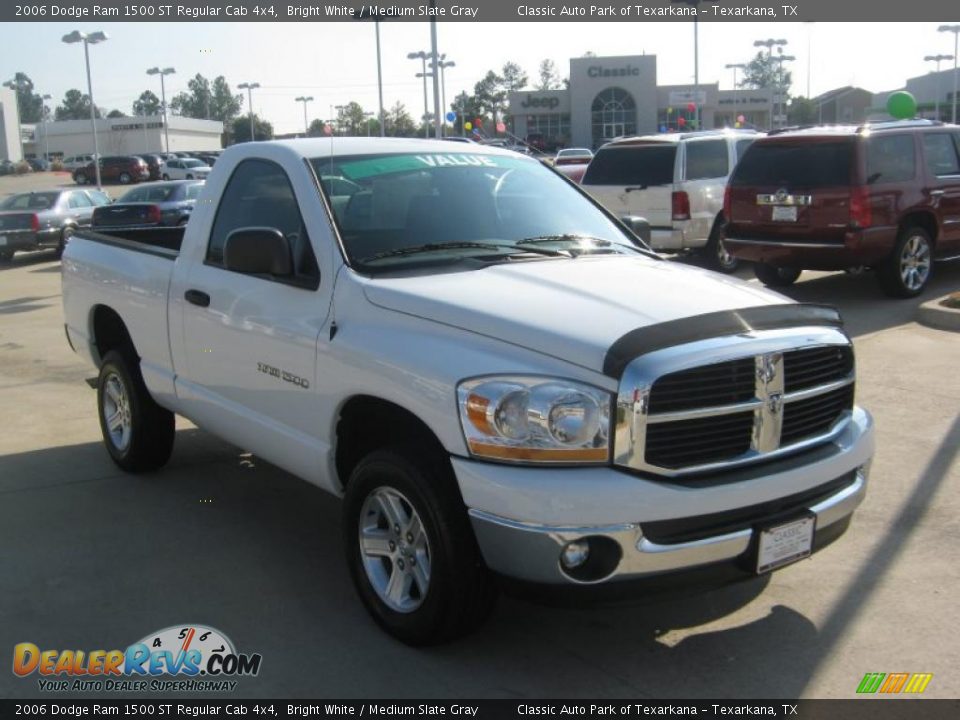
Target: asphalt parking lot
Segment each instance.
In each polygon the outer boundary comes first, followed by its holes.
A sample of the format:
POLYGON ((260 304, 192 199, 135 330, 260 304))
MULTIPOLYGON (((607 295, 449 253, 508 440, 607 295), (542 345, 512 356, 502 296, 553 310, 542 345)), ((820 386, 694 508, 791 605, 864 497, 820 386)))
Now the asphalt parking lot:
MULTIPOLYGON (((113 465, 101 445, 93 392, 84 381, 95 373, 70 351, 63 334, 59 266, 49 253, 18 254, 0 275, 0 653, 28 640, 43 648, 122 648, 155 630, 184 623, 201 623, 220 629, 243 651, 263 654, 260 676, 240 681, 236 697, 542 698, 820 697, 851 698, 866 672, 933 672, 925 697, 960 697, 960 633, 956 598, 960 592, 960 334, 918 326, 913 319, 920 302, 960 288, 960 264, 940 266, 928 292, 913 301, 893 301, 881 296, 871 275, 808 273, 787 293, 798 300, 833 303, 841 308, 858 351, 858 401, 876 415, 878 445, 868 495, 845 537, 816 556, 775 574, 707 592, 657 595, 593 607, 558 607, 505 597, 481 632, 456 644, 424 650, 405 648, 376 628, 356 599, 342 558, 338 500, 180 420, 174 457, 162 472, 144 477, 126 476, 113 465)), ((38 697, 37 680, 0 671, 0 697, 38 697)), ((0 178, 0 195, 50 178, 0 178)))

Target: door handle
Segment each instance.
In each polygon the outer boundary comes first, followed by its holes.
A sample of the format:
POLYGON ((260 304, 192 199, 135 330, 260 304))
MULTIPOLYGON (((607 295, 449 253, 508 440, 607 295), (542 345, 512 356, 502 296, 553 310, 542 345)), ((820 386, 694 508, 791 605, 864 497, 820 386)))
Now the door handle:
POLYGON ((934 197, 939 197, 944 195, 945 194, 945 190, 939 189, 935 189, 937 190, 932 190, 928 193, 934 197))
POLYGON ((184 298, 192 304, 202 307, 208 307, 210 303, 210 296, 206 293, 202 291, 194 289, 189 289, 185 291, 184 298))

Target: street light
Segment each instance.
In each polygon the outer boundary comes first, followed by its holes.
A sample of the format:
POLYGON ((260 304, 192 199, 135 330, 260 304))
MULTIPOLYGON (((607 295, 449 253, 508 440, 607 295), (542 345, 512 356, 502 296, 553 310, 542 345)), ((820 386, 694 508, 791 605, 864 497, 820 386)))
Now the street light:
MULTIPOLYGON (((765 40, 758 40, 753 43, 754 47, 766 47, 768 50, 768 67, 772 65, 772 49, 776 46, 781 48, 789 42, 785 39, 777 39, 769 38, 765 40)), ((769 107, 770 116, 769 125, 771 130, 773 127, 773 97, 771 93, 770 108, 769 107)))
POLYGON ((952 123, 957 124, 958 66, 957 67, 958 50, 958 37, 960 37, 960 25, 940 25, 937 32, 951 32, 955 35, 954 52, 953 56, 954 62, 954 78, 952 104, 952 123))
POLYGON ((167 106, 165 98, 165 87, 164 76, 171 74, 175 74, 175 68, 168 67, 161 70, 159 67, 153 67, 146 71, 148 75, 160 75, 161 82, 162 102, 162 110, 165 140, 165 152, 169 154, 169 139, 167 113, 167 106))
MULTIPOLYGON (((696 127, 698 130, 702 129, 701 124, 701 105, 699 95, 699 60, 698 21, 697 17, 699 13, 697 12, 694 16, 693 22, 694 34, 694 99, 696 108, 695 117, 696 127)), ((671 0, 671 2, 685 4, 698 10, 698 6, 702 0, 671 0)))
POLYGON ((939 121, 940 119, 939 103, 940 97, 940 65, 941 61, 954 59, 954 55, 941 54, 936 55, 929 55, 925 56, 924 61, 935 62, 936 66, 935 93, 935 120, 939 121))
MULTIPOLYGON (((334 108, 337 112, 336 119, 336 127, 341 129, 345 123, 343 121, 345 118, 344 110, 348 107, 345 105, 335 105, 334 108)), ((344 135, 342 128, 341 130, 341 136, 344 135)))
MULTIPOLYGON (((429 139, 429 123, 433 116, 425 102, 423 120, 425 127, 425 138, 429 139)), ((427 72, 425 73, 416 73, 416 78, 423 78, 425 88, 426 87, 427 79, 433 77, 433 72, 427 72)))
POLYGON ((42 103, 41 108, 41 116, 44 139, 44 159, 49 161, 49 148, 46 124, 47 111, 48 111, 45 101, 53 98, 48 93, 41 96, 42 103))
POLYGON ((739 113, 738 107, 739 97, 737 78, 737 69, 744 70, 748 67, 745 63, 733 63, 725 65, 725 69, 733 69, 734 106, 734 111, 733 115, 734 121, 734 126, 736 126, 737 120, 739 113))
POLYGON ((443 126, 443 130, 442 135, 445 135, 445 119, 447 108, 445 97, 445 69, 451 67, 455 67, 456 63, 453 61, 445 61, 446 56, 445 54, 441 54, 437 65, 440 71, 441 87, 443 126))
POLYGON ((427 90, 427 78, 433 75, 427 73, 426 64, 427 59, 432 59, 432 53, 423 51, 408 53, 407 58, 412 60, 419 59, 422 61, 422 72, 415 76, 423 79, 424 118, 425 126, 425 138, 429 138, 429 125, 426 121, 428 117, 427 90))
POLYGON ((366 120, 367 132, 367 137, 371 136, 370 120, 377 115, 373 112, 368 110, 368 112, 364 112, 364 116, 366 120))
POLYGON ((303 103, 303 107, 305 128, 305 135, 308 134, 309 129, 307 113, 307 103, 315 99, 311 96, 301 96, 296 98, 295 97, 295 101, 303 103))
POLYGON ((250 120, 251 141, 255 141, 255 137, 254 116, 252 104, 252 90, 260 87, 259 83, 253 82, 255 83, 242 83, 237 86, 240 89, 247 89, 250 120))
POLYGON ((100 167, 100 160, 95 116, 96 110, 92 89, 92 85, 89 56, 89 45, 106 41, 108 37, 102 30, 89 33, 83 33, 76 30, 63 36, 62 41, 68 44, 83 42, 84 46, 86 69, 88 85, 88 94, 90 102, 90 108, 91 130, 93 135, 95 176, 98 189, 102 189, 100 167))
POLYGON ((19 160, 23 161, 24 159, 22 132, 19 103, 19 91, 23 83, 15 78, 3 83, 3 86, 11 89, 14 93, 14 97, 17 122, 17 131, 21 156, 19 160))
POLYGON ((778 117, 784 117, 785 119, 786 114, 784 98, 785 93, 783 71, 782 65, 784 61, 795 61, 796 57, 782 54, 782 48, 778 48, 778 55, 775 57, 778 62, 778 101, 778 117))

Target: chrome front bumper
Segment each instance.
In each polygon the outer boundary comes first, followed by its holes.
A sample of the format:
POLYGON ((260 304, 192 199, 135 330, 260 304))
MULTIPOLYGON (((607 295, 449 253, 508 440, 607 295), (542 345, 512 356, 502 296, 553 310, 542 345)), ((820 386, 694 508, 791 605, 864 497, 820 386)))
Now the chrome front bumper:
MULTIPOLYGON (((488 567, 502 575, 530 582, 552 584, 593 584, 616 580, 642 578, 736 560, 750 554, 756 526, 685 542, 658 543, 643 535, 642 525, 667 519, 694 520, 699 516, 747 507, 754 503, 723 503, 727 506, 701 507, 697 497, 726 492, 722 486, 703 488, 681 488, 688 502, 688 514, 677 516, 670 512, 658 517, 656 508, 641 501, 645 516, 634 522, 577 524, 573 523, 550 524, 515 520, 470 505, 470 498, 481 496, 473 485, 475 478, 464 481, 463 473, 458 473, 477 540, 488 567), (579 578, 563 567, 560 560, 564 546, 573 541, 598 538, 620 556, 601 577, 579 578)), ((812 490, 848 475, 852 476, 851 482, 803 509, 815 514, 817 535, 849 518, 865 497, 870 462, 873 454, 873 428, 870 416, 858 408, 857 419, 844 438, 830 448, 833 452, 811 463, 785 471, 775 463, 768 464, 769 474, 746 481, 770 483, 781 488, 781 497, 812 490), (793 470, 800 469, 808 482, 804 488, 791 484, 793 470)), ((637 494, 641 495, 649 481, 623 473, 617 473, 635 482, 637 494)), ((621 506, 635 505, 636 497, 622 498, 621 506)), ((555 493, 563 494, 563 480, 558 478, 555 493)), ((605 494, 600 480, 596 494, 605 494)), ((553 470, 555 476, 564 474, 567 470, 553 470)), ((763 524, 767 519, 759 516, 756 524, 763 524)), ((728 502, 736 496, 725 495, 728 502)))

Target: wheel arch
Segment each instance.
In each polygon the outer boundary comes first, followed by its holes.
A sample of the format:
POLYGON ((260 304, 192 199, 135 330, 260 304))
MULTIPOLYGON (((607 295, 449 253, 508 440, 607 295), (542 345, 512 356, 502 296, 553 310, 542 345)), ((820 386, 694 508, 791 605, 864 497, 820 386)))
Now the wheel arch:
POLYGON ((101 364, 104 356, 112 350, 117 350, 127 353, 139 360, 139 355, 124 321, 116 311, 105 305, 96 305, 91 310, 91 342, 94 358, 98 366, 101 364))
POLYGON ((929 236, 932 244, 936 246, 940 233, 940 229, 935 215, 931 212, 924 210, 913 210, 904 215, 898 224, 898 234, 903 231, 912 226, 918 226, 925 230, 929 236))
POLYGON ((345 488, 354 469, 363 457, 375 450, 393 445, 408 444, 417 446, 419 452, 432 453, 449 463, 448 453, 434 431, 416 414, 394 402, 370 395, 353 395, 341 405, 336 424, 334 462, 340 488, 345 488))

